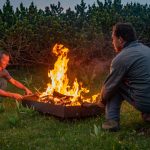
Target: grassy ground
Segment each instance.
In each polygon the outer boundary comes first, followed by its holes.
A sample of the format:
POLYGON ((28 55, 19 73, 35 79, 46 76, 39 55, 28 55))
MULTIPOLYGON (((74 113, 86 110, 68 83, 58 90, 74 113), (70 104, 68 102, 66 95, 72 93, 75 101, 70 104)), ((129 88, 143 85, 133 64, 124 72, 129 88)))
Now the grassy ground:
MULTIPOLYGON (((89 118, 84 120, 62 121, 52 117, 42 116, 36 112, 31 110, 20 107, 16 104, 16 102, 9 99, 3 99, 3 101, 0 105, 0 150, 24 150, 31 149, 42 150, 65 149, 63 150, 72 149, 85 149, 120 150, 146 150, 150 149, 150 133, 140 132, 136 130, 142 127, 146 128, 150 128, 150 125, 143 122, 141 118, 140 113, 126 103, 124 103, 121 112, 121 130, 116 133, 111 133, 102 131, 101 127, 104 117, 102 116, 95 118, 89 118)), ((38 87, 39 83, 43 83, 40 75, 33 75, 31 79, 30 74, 13 74, 18 79, 25 82, 27 84, 33 89, 33 85, 38 87)), ((14 91, 18 91, 17 89, 9 85, 9 90, 14 91)), ((101 83, 99 81, 97 84, 101 83)))

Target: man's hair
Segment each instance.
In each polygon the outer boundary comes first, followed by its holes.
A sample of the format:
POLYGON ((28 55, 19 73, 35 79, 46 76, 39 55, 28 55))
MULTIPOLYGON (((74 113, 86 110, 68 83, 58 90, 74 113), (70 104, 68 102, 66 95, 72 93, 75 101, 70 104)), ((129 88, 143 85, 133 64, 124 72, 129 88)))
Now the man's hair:
POLYGON ((0 51, 0 59, 1 59, 3 55, 6 55, 10 57, 10 54, 8 52, 4 51, 0 51))
POLYGON ((136 33, 135 29, 134 28, 131 23, 118 23, 114 25, 113 28, 114 35, 117 37, 121 37, 123 40, 127 42, 131 42, 137 40, 136 33))

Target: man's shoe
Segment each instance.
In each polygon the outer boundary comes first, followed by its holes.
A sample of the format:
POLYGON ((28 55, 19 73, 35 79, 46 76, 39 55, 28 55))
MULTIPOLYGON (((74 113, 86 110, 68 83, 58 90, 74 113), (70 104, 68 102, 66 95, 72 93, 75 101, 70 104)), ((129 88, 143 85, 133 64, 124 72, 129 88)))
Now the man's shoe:
POLYGON ((150 114, 148 113, 142 113, 142 119, 146 122, 150 122, 150 114))
POLYGON ((114 120, 109 120, 105 121, 102 125, 102 129, 109 131, 114 132, 118 131, 120 128, 119 122, 114 120))

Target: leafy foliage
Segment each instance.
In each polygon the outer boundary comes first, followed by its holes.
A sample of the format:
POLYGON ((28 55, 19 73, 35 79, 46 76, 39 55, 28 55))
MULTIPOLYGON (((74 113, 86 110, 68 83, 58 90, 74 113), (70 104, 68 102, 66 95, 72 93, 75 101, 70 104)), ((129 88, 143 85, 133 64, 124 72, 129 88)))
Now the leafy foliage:
POLYGON ((111 43, 111 29, 113 25, 117 22, 131 22, 135 26, 139 40, 147 44, 149 43, 150 35, 150 6, 146 4, 144 5, 137 3, 127 3, 126 5, 122 5, 121 0, 107 0, 103 3, 99 0, 98 0, 90 6, 85 3, 84 0, 81 0, 81 3, 76 5, 74 10, 69 9, 64 10, 59 1, 57 5, 51 4, 45 7, 45 10, 38 9, 32 2, 28 8, 21 3, 19 7, 14 10, 9 0, 7 0, 3 7, 0 11, 0 49, 6 50, 11 54, 12 58, 12 64, 18 65, 22 65, 41 64, 48 65, 54 59, 50 51, 55 43, 60 43, 64 44, 71 49, 70 55, 77 60, 82 59, 89 60, 96 57, 103 58, 112 57, 113 53, 111 43))

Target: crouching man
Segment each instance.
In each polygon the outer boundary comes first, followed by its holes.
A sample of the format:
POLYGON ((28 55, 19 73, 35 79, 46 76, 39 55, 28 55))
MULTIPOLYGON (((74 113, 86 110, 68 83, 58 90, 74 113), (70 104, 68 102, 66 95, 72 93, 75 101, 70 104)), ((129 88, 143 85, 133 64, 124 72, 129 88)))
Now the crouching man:
POLYGON ((144 121, 150 121, 150 48, 137 41, 136 34, 134 29, 130 23, 118 23, 113 27, 112 36, 112 41, 115 51, 117 54, 115 58, 112 61, 110 68, 110 72, 102 87, 101 94, 101 99, 99 105, 105 104, 105 109, 106 121, 103 123, 102 128, 111 131, 115 131, 119 129, 120 115, 120 108, 123 100, 125 100, 134 107, 141 112, 144 121))
POLYGON ((4 97, 9 97, 17 100, 21 100, 23 97, 23 96, 17 93, 13 93, 8 91, 6 91, 7 85, 7 81, 9 82, 18 88, 23 90, 27 93, 25 94, 32 94, 32 93, 28 88, 18 81, 14 79, 14 78, 10 76, 9 72, 5 69, 7 66, 9 62, 9 60, 10 58, 8 53, 3 51, 1 51, 0 54, 0 98, 1 96, 4 97))

